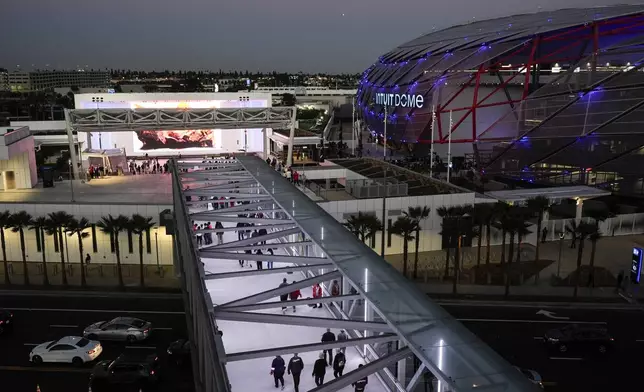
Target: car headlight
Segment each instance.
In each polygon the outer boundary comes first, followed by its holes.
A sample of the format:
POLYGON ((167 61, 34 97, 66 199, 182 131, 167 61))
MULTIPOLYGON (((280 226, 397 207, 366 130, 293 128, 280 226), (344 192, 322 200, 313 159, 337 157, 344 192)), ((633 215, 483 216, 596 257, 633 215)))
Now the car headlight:
POLYGON ((167 352, 167 354, 172 355, 172 350, 168 349, 167 352))

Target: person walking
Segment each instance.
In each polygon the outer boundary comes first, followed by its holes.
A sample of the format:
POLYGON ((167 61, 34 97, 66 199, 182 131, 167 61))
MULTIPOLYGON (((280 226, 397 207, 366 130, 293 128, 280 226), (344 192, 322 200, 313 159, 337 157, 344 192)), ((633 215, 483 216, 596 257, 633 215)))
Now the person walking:
MULTIPOLYGON (((337 339, 339 341, 345 341, 345 343, 348 339, 348 336, 345 331, 346 330, 340 330, 342 331, 338 334, 337 339)), ((344 355, 346 352, 346 346, 339 348, 339 352, 340 350, 344 355)))
MULTIPOLYGON (((364 392, 367 384, 368 384, 368 377, 365 377, 353 383, 352 382, 352 386, 356 389, 354 389, 354 392, 364 392)), ((359 368, 363 367, 363 364, 361 364, 357 367, 359 368)))
MULTIPOLYGON (((323 297, 322 296, 322 290, 319 284, 320 283, 315 283, 313 286, 312 290, 314 299, 323 297)), ((320 303, 319 304, 315 304, 314 303, 313 308, 322 308, 322 304, 320 303)))
POLYGON ((345 354, 340 350, 342 349, 337 349, 333 364, 334 376, 336 378, 341 377, 343 374, 344 369, 346 361, 346 359, 345 354))
POLYGON ((319 357, 314 364, 312 375, 314 378, 316 386, 321 386, 324 382, 325 372, 326 374, 326 368, 327 364, 325 360, 325 354, 320 352, 319 357))
MULTIPOLYGON (((269 269, 273 269, 273 261, 268 261, 267 259, 267 268, 269 269)), ((268 247, 267 251, 270 256, 273 256, 274 254, 274 253, 273 249, 269 248, 268 247)))
POLYGON ((87 253, 86 256, 85 260, 85 264, 88 265, 91 263, 91 257, 89 253, 87 253))
MULTIPOLYGON (((325 343, 329 342, 333 342, 336 341, 336 335, 331 332, 330 328, 327 328, 326 332, 322 335, 321 342, 325 343)), ((327 349, 323 351, 324 355, 328 354, 328 360, 327 364, 330 366, 333 362, 333 354, 331 349, 327 349)))
POLYGON ((339 284, 337 280, 333 280, 331 287, 331 295, 334 296, 339 296, 340 294, 340 288, 339 284))
MULTIPOLYGON (((263 270, 263 261, 259 260, 256 261, 257 266, 257 270, 263 270)), ((262 251, 258 249, 256 252, 257 255, 263 255, 263 253, 262 251)))
MULTIPOLYGON (((217 231, 216 233, 218 240, 218 244, 223 244, 223 238, 224 232, 222 231, 217 231)), ((221 222, 217 221, 215 225, 215 229, 222 229, 224 228, 221 222)))
MULTIPOLYGON (((295 301, 301 297, 302 295, 300 290, 298 288, 290 293, 290 299, 291 301, 295 301)), ((293 312, 296 312, 296 307, 294 304, 293 308, 293 312)), ((291 282, 293 283, 293 284, 297 282, 295 281, 291 282)))
POLYGON ((275 388, 278 388, 278 382, 282 383, 281 384, 281 389, 284 390, 284 374, 286 369, 285 366, 285 362, 281 356, 277 355, 272 362, 271 369, 271 373, 274 378, 275 388))
MULTIPOLYGON (((280 301, 283 302, 287 302, 288 300, 289 294, 287 293, 285 294, 280 295, 280 301)), ((284 278, 282 283, 279 286, 280 288, 288 286, 287 280, 288 279, 284 278)), ((286 306, 282 306, 282 312, 285 313, 287 308, 286 306)))
POLYGON ((290 360, 288 366, 288 374, 290 375, 292 374, 294 384, 294 388, 295 392, 299 392, 300 376, 304 366, 302 359, 298 355, 296 352, 290 360))

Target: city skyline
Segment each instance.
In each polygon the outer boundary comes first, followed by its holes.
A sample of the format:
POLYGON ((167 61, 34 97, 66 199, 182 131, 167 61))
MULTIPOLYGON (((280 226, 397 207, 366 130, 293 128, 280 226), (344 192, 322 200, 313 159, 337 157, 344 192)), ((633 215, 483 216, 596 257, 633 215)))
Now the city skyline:
MULTIPOLYGON (((120 68, 136 70, 234 70, 324 73, 360 73, 386 51, 428 32, 471 21, 542 10, 599 5, 598 1, 570 0, 563 2, 544 0, 536 4, 519 4, 505 0, 492 6, 469 0, 455 0, 446 5, 429 3, 422 0, 405 0, 396 3, 380 0, 345 2, 331 0, 324 3, 306 3, 284 0, 267 3, 256 0, 237 1, 226 4, 207 4, 199 0, 186 0, 180 8, 166 0, 140 2, 134 5, 122 0, 106 3, 88 3, 77 0, 63 0, 50 4, 28 0, 6 5, 0 17, 0 34, 12 38, 3 42, 3 66, 10 70, 20 69, 69 69, 86 66, 93 69, 120 68), (468 9, 467 15, 452 11, 468 9), (30 23, 24 23, 27 15, 30 23)), ((621 3, 619 0, 608 0, 605 5, 621 3)))

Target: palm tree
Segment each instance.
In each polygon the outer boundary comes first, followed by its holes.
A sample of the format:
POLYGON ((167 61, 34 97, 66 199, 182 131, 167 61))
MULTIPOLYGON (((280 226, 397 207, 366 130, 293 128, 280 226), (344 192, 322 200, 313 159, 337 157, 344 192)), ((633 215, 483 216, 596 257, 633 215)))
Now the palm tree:
POLYGON ((403 215, 408 217, 417 222, 417 229, 415 235, 416 240, 415 243, 415 252, 414 267, 413 278, 416 279, 417 277, 419 251, 420 225, 421 222, 429 217, 431 210, 429 207, 424 206, 420 207, 408 207, 408 211, 403 211, 403 215))
POLYGON ((379 218, 374 215, 368 214, 365 221, 366 234, 365 238, 371 241, 374 240, 378 232, 379 232, 383 229, 383 225, 379 218))
POLYGON ((24 275, 24 281, 25 285, 30 285, 29 273, 28 268, 26 257, 26 251, 24 234, 24 230, 29 227, 32 223, 32 216, 25 211, 21 211, 12 215, 9 224, 12 232, 19 233, 24 275))
POLYGON ((359 211, 358 214, 349 216, 346 223, 344 223, 345 227, 346 227, 363 242, 365 242, 367 231, 367 227, 366 225, 369 214, 365 214, 359 211))
MULTIPOLYGON (((443 228, 444 232, 446 227, 446 222, 452 220, 456 220, 461 217, 466 213, 463 206, 457 206, 447 207, 443 206, 436 210, 437 214, 443 219, 441 225, 443 228)), ((447 248, 444 274, 444 278, 447 278, 449 274, 449 264, 451 247, 447 248)), ((441 235, 446 236, 444 235, 450 236, 456 233, 441 232, 441 235)))
POLYGON ((128 228, 129 220, 126 216, 120 215, 114 218, 111 214, 106 217, 102 217, 100 221, 96 224, 103 233, 112 236, 114 244, 117 266, 117 271, 119 282, 119 287, 124 288, 124 285, 120 255, 119 233, 128 228))
MULTIPOLYGON (((502 243, 501 258, 500 263, 504 265, 505 259, 506 238, 507 234, 503 227, 501 223, 508 213, 511 207, 510 205, 504 202, 500 201, 495 203, 493 207, 493 216, 491 225, 495 226, 497 229, 501 230, 502 234, 502 243)), ((489 264, 489 251, 490 249, 488 240, 487 259, 487 264, 489 264)), ((488 232, 488 239, 489 237, 489 230, 488 232)))
POLYGON ((418 222, 415 220, 407 216, 400 216, 394 223, 391 228, 391 233, 397 235, 401 237, 403 241, 403 274, 406 278, 407 274, 408 250, 408 246, 409 242, 415 239, 413 234, 417 232, 418 226, 418 222))
POLYGON ((91 228, 91 226, 88 220, 85 218, 78 219, 72 218, 67 224, 66 231, 70 237, 76 235, 78 240, 79 253, 80 257, 81 281, 81 286, 85 287, 87 283, 86 282, 86 274, 84 262, 84 252, 83 239, 87 238, 91 235, 85 231, 91 228))
POLYGON ((133 234, 137 234, 139 240, 140 274, 140 286, 143 287, 144 285, 144 254, 143 235, 147 233, 155 224, 150 217, 144 217, 138 214, 134 214, 129 221, 129 228, 133 234))
POLYGON ((537 197, 531 198, 526 201, 528 209, 537 215, 537 237, 535 253, 535 260, 539 261, 540 257, 540 246, 539 235, 541 235, 543 220, 545 212, 549 211, 551 206, 551 202, 547 197, 543 196, 535 196, 537 197))
POLYGON ((40 243, 42 254, 43 281, 44 286, 50 286, 46 261, 46 249, 45 232, 48 226, 48 219, 42 216, 32 220, 29 229, 33 230, 37 233, 36 238, 40 243))
POLYGON ((606 208, 600 208, 598 209, 591 209, 587 211, 586 212, 586 216, 594 220, 596 226, 599 226, 599 223, 604 221, 608 219, 609 218, 613 217, 613 214, 606 208))
MULTIPOLYGON (((478 239, 477 244, 477 266, 480 266, 481 260, 481 254, 483 231, 483 227, 489 225, 491 221, 493 209, 492 205, 488 204, 476 204, 473 209, 472 213, 474 222, 478 226, 477 235, 478 239)), ((489 228, 488 230, 488 249, 489 247, 489 228)))
POLYGON ((9 272, 6 251, 5 229, 10 227, 11 215, 10 211, 0 212, 0 243, 2 250, 3 261, 4 271, 4 280, 6 285, 12 284, 9 277, 9 272))
POLYGON ((594 288, 595 282, 594 280, 595 276, 594 269, 596 249, 597 242, 601 239, 602 235, 597 226, 595 226, 594 230, 588 236, 589 241, 590 239, 591 245, 591 251, 589 265, 590 269, 589 274, 589 285, 594 288))
POLYGON ((456 238, 454 262, 453 292, 456 293, 457 287, 460 264, 460 254, 461 238, 465 235, 471 235, 472 228, 462 224, 463 223, 462 218, 472 213, 472 206, 453 206, 448 208, 442 207, 437 210, 437 212, 443 219, 441 235, 446 236, 450 239, 450 245, 448 248, 445 271, 445 277, 447 277, 449 269, 449 252, 452 245, 452 239, 456 238))
POLYGON ((60 254, 62 274, 62 282, 66 287, 68 284, 65 266, 65 255, 63 239, 63 231, 68 225, 73 216, 63 211, 53 212, 48 214, 48 234, 55 236, 53 241, 57 241, 60 254))
POLYGON ((597 226, 593 224, 582 222, 578 224, 574 220, 566 227, 566 231, 573 233, 578 240, 577 268, 576 270, 575 283, 573 295, 576 298, 578 294, 578 290, 580 282, 580 271, 581 267, 585 240, 591 235, 597 231, 597 226))

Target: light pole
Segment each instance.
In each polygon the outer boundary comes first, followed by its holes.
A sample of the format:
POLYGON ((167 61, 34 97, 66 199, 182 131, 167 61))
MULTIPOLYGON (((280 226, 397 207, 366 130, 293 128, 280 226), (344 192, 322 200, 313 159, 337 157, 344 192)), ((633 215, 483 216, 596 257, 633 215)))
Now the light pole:
POLYGON ((559 245, 558 259, 557 266, 557 276, 559 279, 560 275, 560 271, 561 261, 562 256, 563 242, 565 237, 565 233, 563 231, 559 233, 559 240, 560 238, 559 245))
POLYGON ((387 186, 387 168, 386 164, 387 150, 387 121, 388 113, 387 106, 385 103, 384 110, 384 125, 383 156, 383 169, 384 173, 383 178, 383 185, 384 189, 382 205, 382 221, 381 244, 381 257, 384 258, 385 256, 385 242, 387 226, 387 222, 386 203, 388 187, 387 186))
POLYGON ((71 159, 68 160, 69 168, 70 183, 71 195, 71 202, 75 202, 74 193, 73 179, 72 170, 72 164, 71 159))

